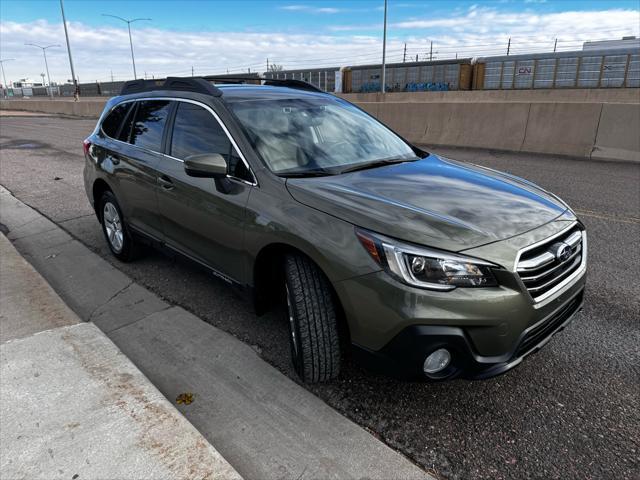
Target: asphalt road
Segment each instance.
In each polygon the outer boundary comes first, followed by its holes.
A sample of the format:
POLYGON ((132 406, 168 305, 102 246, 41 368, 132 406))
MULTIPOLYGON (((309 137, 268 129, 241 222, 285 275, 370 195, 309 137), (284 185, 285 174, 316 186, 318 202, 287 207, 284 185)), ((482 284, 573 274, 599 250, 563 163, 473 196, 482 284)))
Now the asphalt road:
MULTIPOLYGON (((440 384, 405 383, 366 372, 347 360, 343 375, 335 382, 309 387, 316 395, 440 478, 477 478, 640 479, 640 193, 640 165, 599 162, 545 156, 438 149, 447 156, 503 170, 525 177, 556 193, 572 205, 589 230, 589 283, 584 311, 542 350, 505 376, 473 383, 461 380, 440 384)), ((175 304, 180 305, 253 346, 265 359, 295 379, 288 357, 286 322, 278 312, 260 318, 223 283, 184 262, 153 251, 132 265, 112 260, 85 195, 82 179, 82 140, 92 129, 95 121, 52 117, 4 117, 0 119, 0 182, 20 199, 49 217, 138 282, 175 304)))

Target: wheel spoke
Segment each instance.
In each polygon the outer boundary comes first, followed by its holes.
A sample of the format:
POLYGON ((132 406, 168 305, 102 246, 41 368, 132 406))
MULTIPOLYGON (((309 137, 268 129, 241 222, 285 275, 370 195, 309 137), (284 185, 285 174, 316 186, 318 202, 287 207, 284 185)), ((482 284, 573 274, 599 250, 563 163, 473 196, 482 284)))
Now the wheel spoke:
POLYGON ((116 231, 115 236, 115 241, 116 245, 115 245, 117 249, 121 249, 123 244, 123 236, 121 231, 116 231))
POLYGON ((110 245, 115 252, 119 253, 122 249, 124 245, 124 236, 123 229, 117 208, 110 202, 106 202, 103 208, 103 219, 105 231, 110 245))

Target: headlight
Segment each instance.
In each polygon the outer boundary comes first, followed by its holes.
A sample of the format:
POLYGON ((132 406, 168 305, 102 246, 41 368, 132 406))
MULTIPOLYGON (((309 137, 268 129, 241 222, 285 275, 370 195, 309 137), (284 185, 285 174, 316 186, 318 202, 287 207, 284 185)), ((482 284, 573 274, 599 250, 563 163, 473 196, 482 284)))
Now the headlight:
POLYGON ((415 287, 444 291, 453 289, 457 287, 491 287, 499 285, 490 269, 496 265, 482 260, 446 252, 411 245, 360 229, 356 229, 356 234, 363 246, 375 261, 380 265, 390 274, 402 282, 415 287))

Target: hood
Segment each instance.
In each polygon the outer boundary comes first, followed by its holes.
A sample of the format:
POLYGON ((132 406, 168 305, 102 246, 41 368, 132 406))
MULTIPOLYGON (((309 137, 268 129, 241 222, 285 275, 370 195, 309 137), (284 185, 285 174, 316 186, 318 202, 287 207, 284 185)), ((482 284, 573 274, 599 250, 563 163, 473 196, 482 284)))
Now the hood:
POLYGON ((507 174, 442 158, 433 154, 421 160, 352 172, 334 176, 306 178, 291 178, 287 180, 287 188, 294 199, 306 205, 367 229, 413 243, 454 251, 459 251, 518 235, 551 221, 567 211, 567 206, 556 197, 529 182, 507 174))

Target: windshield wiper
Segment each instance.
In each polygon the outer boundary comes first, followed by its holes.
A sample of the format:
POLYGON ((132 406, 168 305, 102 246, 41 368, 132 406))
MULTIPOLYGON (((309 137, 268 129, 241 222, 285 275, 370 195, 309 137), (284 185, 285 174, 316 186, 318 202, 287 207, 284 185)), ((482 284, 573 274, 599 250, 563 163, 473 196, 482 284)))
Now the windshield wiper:
POLYGON ((368 169, 375 168, 386 165, 394 164, 398 163, 411 162, 419 160, 419 157, 411 158, 399 158, 387 158, 359 164, 354 165, 350 167, 345 168, 339 171, 339 174, 368 169))
POLYGON ((286 178, 296 178, 313 177, 317 177, 335 175, 335 173, 324 169, 309 169, 311 170, 306 170, 289 172, 277 173, 278 176, 286 178))

